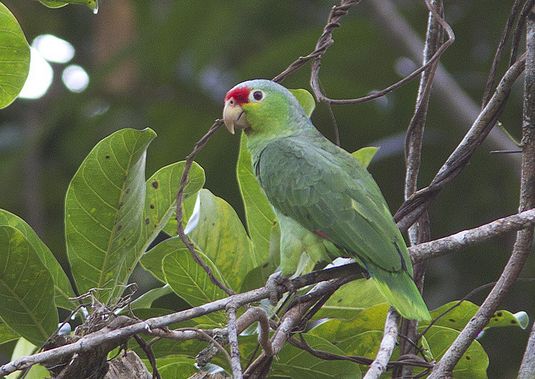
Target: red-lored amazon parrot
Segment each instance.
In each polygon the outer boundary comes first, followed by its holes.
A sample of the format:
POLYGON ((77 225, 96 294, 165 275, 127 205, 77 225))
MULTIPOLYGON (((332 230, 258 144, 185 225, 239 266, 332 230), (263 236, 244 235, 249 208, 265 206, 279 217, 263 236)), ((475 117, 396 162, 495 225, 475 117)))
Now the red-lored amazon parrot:
POLYGON ((412 266, 404 240, 394 221, 378 186, 366 169, 350 154, 329 141, 313 125, 309 117, 315 104, 312 96, 306 90, 290 90, 270 80, 252 80, 238 84, 226 94, 223 118, 227 129, 232 133, 237 129, 244 129, 247 136, 247 146, 251 153, 257 178, 279 218, 281 234, 281 274, 287 276, 294 273, 302 253, 306 252, 314 261, 331 260, 339 256, 354 258, 369 274, 385 298, 405 319, 430 320, 430 314, 412 278, 412 266))

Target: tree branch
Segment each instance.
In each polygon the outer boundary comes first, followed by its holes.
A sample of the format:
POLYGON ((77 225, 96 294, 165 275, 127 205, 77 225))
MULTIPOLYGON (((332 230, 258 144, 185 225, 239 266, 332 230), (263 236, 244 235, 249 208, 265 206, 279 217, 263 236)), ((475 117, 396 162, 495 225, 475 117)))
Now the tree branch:
POLYGON ((397 327, 400 317, 394 309, 390 308, 386 319, 383 338, 380 345, 379 350, 375 359, 370 366, 370 367, 363 379, 378 379, 387 369, 389 360, 396 345, 398 333, 398 327, 397 327))
MULTIPOLYGON (((532 249, 534 232, 532 227, 528 227, 518 232, 511 256, 504 269, 499 279, 475 315, 464 328, 436 366, 429 378, 434 379, 451 377, 452 369, 487 323, 518 277, 532 249)), ((524 211, 535 207, 535 71, 535 16, 532 12, 528 18, 528 32, 526 38, 527 46, 526 71, 524 83, 524 99, 522 133, 522 154, 521 177, 519 210, 524 211)), ((533 370, 527 375, 532 378, 533 370)))
MULTIPOLYGON (((535 71, 535 7, 531 1, 531 11, 527 17, 526 30, 526 39, 527 53, 524 100, 524 130, 523 137, 525 164, 530 165, 532 169, 535 169, 535 71), (531 158, 531 162, 527 161, 531 158)), ((534 376, 535 368, 535 324, 532 328, 528 342, 519 371, 518 379, 527 379, 534 376)), ((524 206, 535 206, 535 195, 533 194, 535 183, 535 176, 532 172, 531 177, 531 181, 527 178, 522 189, 525 191, 521 193, 526 200, 524 206)), ((526 234, 525 238, 529 238, 529 233, 527 230, 523 232, 526 234)), ((531 229, 531 236, 533 236, 533 229, 531 229)))
POLYGON ((233 303, 229 303, 226 307, 227 312, 228 316, 228 339, 231 351, 231 367, 234 379, 239 379, 243 378, 241 365, 240 360, 240 354, 238 342, 238 336, 236 316, 236 311, 237 307, 233 303))
MULTIPOLYGON (((56 360, 76 353, 90 351, 105 343, 120 342, 129 337, 139 333, 151 333, 158 328, 162 328, 170 324, 192 319, 197 317, 225 309, 231 303, 240 306, 270 297, 271 289, 263 287, 254 290, 220 299, 203 305, 178 312, 137 322, 130 325, 113 330, 102 330, 87 335, 81 338, 74 343, 62 346, 29 356, 22 357, 4 365, 0 366, 0 376, 8 374, 37 364, 56 360)), ((336 278, 351 278, 356 279, 359 272, 355 263, 313 272, 290 280, 293 288, 298 289, 316 283, 330 281, 316 288, 330 287, 334 291, 337 284, 329 280, 336 278)), ((279 290, 282 294, 288 290, 283 286, 279 286, 279 290)), ((323 295, 319 290, 314 300, 323 295)), ((192 333, 188 336, 198 336, 199 331, 192 333)))
POLYGON ((472 125, 470 129, 457 147, 448 158, 430 184, 426 187, 418 191, 402 204, 396 213, 394 217, 397 222, 400 229, 405 230, 411 225, 427 207, 432 200, 438 195, 445 185, 452 181, 463 169, 469 161, 475 151, 483 142, 495 124, 503 109, 511 89, 518 76, 523 72, 525 64, 525 56, 522 56, 516 63, 512 65, 504 75, 491 98, 472 125))
MULTIPOLYGON (((425 127, 431 91, 439 61, 437 60, 431 64, 427 70, 421 74, 416 101, 415 110, 408 127, 405 141, 406 169, 404 195, 405 201, 417 191, 418 176, 421 164, 421 153, 425 127)), ((429 10, 426 37, 423 52, 422 64, 426 65, 439 49, 442 32, 441 25, 434 13, 441 15, 443 11, 442 0, 433 0, 428 6, 435 9, 435 13, 429 10)), ((408 230, 409 241, 412 246, 428 241, 431 237, 429 218, 426 210, 408 230)), ((400 333, 406 337, 400 341, 400 355, 414 354, 415 350, 414 345, 408 342, 416 339, 417 320, 402 320, 400 327, 400 333)), ((423 293, 423 288, 426 266, 424 262, 419 262, 413 266, 413 278, 419 290, 423 293)), ((412 375, 412 368, 408 366, 400 368, 396 367, 393 371, 393 377, 408 377, 412 375)))
MULTIPOLYGON (((365 3, 373 12, 381 30, 385 30, 385 36, 394 40, 397 45, 403 46, 408 53, 416 60, 420 59, 423 46, 423 43, 418 35, 403 17, 397 10, 394 3, 389 0, 373 0, 365 3)), ((456 120, 455 124, 463 126, 472 125, 481 110, 479 105, 470 98, 453 77, 442 65, 439 65, 435 77, 434 84, 434 88, 441 99, 451 111, 450 113, 456 120)), ((516 148, 516 146, 502 133, 498 130, 492 130, 488 138, 494 147, 500 150, 506 150, 516 148)), ((510 154, 503 157, 511 163, 514 169, 517 170, 518 159, 514 155, 510 154)))
POLYGON ((502 218, 496 220, 478 227, 462 231, 449 236, 424 243, 408 248, 413 261, 417 262, 442 256, 459 250, 488 240, 506 233, 519 230, 527 227, 535 225, 535 209, 531 209, 517 214, 502 218))

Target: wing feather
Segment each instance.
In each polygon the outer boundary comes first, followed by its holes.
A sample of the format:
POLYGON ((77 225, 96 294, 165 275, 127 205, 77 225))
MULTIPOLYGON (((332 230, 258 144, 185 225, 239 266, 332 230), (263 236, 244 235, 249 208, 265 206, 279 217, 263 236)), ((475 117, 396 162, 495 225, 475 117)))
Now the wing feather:
POLYGON ((406 263, 409 258, 404 241, 392 218, 382 194, 370 174, 349 154, 333 145, 302 142, 298 137, 287 137, 270 144, 265 148, 258 163, 258 175, 266 194, 273 205, 281 213, 295 220, 310 231, 320 230, 326 234, 333 243, 347 251, 357 255, 365 264, 370 263, 388 271, 396 272, 408 269, 411 275, 411 265, 406 263))

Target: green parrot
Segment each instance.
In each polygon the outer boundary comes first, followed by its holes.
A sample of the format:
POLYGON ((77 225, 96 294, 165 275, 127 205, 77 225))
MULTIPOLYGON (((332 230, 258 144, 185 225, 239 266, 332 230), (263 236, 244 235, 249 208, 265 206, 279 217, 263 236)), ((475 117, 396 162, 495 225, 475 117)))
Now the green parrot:
POLYGON ((314 100, 307 90, 289 90, 273 81, 265 80, 252 80, 238 84, 226 94, 223 115, 224 124, 232 134, 238 129, 243 129, 247 137, 247 146, 251 154, 256 175, 259 182, 278 217, 281 234, 281 272, 284 277, 293 274, 297 268, 302 253, 306 252, 313 261, 328 261, 338 257, 351 257, 365 269, 389 303, 405 318, 416 320, 430 320, 430 314, 412 278, 413 270, 405 242, 395 223, 378 186, 370 174, 351 154, 332 143, 315 128, 310 119, 310 114, 314 107, 314 100))

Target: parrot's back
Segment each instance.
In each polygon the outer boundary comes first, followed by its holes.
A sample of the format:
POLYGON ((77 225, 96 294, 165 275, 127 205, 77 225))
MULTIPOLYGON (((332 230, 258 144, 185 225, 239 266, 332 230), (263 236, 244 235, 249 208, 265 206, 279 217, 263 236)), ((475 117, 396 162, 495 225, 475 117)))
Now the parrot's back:
POLYGON ((332 242, 347 256, 356 258, 375 280, 378 288, 385 297, 403 316, 410 319, 429 319, 430 315, 424 302, 412 279, 412 266, 405 243, 399 230, 395 224, 384 199, 377 185, 365 168, 361 166, 355 158, 326 139, 313 128, 308 128, 295 135, 273 140, 258 150, 253 152, 253 158, 256 174, 270 202, 280 213, 293 219, 310 231, 332 242))

